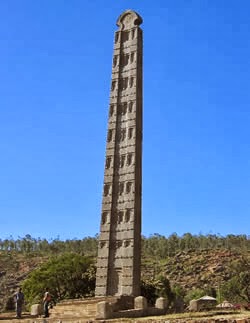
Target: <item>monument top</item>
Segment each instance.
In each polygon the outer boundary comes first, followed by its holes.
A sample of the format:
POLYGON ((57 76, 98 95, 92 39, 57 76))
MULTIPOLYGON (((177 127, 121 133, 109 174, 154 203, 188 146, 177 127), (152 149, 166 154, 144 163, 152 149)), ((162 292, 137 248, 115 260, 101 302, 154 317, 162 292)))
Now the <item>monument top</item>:
POLYGON ((125 30, 130 29, 136 26, 139 26, 143 21, 140 15, 134 11, 132 10, 127 10, 121 14, 118 19, 116 23, 119 28, 119 30, 125 30))

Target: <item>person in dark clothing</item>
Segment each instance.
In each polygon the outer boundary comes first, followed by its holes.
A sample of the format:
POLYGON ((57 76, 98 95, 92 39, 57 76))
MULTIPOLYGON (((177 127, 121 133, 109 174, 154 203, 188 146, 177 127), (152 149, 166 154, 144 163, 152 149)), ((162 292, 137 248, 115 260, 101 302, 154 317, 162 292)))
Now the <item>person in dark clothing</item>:
POLYGON ((14 298, 16 306, 16 316, 17 318, 21 318, 23 303, 24 305, 24 295, 22 291, 22 288, 19 288, 19 289, 15 294, 14 298))

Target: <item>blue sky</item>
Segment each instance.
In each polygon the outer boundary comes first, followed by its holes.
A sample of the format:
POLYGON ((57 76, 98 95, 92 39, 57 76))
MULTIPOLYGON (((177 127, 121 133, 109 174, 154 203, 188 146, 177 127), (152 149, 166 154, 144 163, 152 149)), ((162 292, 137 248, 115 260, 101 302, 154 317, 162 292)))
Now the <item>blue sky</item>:
POLYGON ((143 219, 142 233, 147 236, 156 232, 167 236, 174 232, 180 235, 186 232, 194 234, 250 234, 249 216, 250 212, 250 82, 250 40, 249 1, 219 0, 133 0, 35 0, 1 0, 0 5, 0 227, 0 238, 30 234, 35 237, 68 239, 95 235, 99 230, 109 95, 114 32, 117 28, 115 24, 117 18, 123 11, 130 8, 137 11, 143 17, 144 45, 144 124, 143 147, 143 219))

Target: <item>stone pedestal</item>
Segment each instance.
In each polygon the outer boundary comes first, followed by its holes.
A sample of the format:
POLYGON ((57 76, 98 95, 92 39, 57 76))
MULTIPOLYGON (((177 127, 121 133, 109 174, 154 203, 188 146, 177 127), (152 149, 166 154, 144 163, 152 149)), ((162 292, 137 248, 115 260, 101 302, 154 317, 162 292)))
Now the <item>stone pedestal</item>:
POLYGON ((168 306, 168 300, 165 298, 161 297, 156 299, 155 308, 161 309, 163 310, 167 310, 168 306))
POLYGON ((37 317, 38 316, 42 315, 43 313, 43 309, 41 304, 34 304, 31 306, 31 310, 30 312, 31 316, 37 317))
POLYGON ((113 309, 111 304, 106 301, 102 301, 97 304, 97 309, 96 318, 99 319, 105 319, 112 318, 113 309))
POLYGON ((144 310, 147 309, 148 305, 147 304, 147 300, 146 298, 142 296, 139 296, 135 298, 134 303, 134 309, 140 309, 144 310))

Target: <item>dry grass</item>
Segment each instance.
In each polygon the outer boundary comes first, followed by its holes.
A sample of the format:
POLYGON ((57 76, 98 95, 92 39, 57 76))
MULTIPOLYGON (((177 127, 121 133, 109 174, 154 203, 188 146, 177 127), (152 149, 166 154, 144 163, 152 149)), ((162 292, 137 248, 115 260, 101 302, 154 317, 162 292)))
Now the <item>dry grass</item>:
POLYGON ((208 312, 190 312, 184 313, 168 314, 161 316, 155 316, 145 317, 133 319, 126 318, 110 320, 106 321, 107 322, 113 322, 111 323, 118 322, 128 323, 131 322, 160 322, 169 323, 173 320, 181 320, 181 322, 187 322, 190 320, 198 320, 203 319, 201 320, 212 319, 250 319, 250 312, 248 311, 210 311, 208 312))

